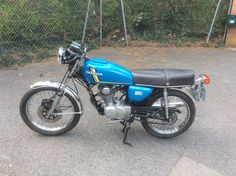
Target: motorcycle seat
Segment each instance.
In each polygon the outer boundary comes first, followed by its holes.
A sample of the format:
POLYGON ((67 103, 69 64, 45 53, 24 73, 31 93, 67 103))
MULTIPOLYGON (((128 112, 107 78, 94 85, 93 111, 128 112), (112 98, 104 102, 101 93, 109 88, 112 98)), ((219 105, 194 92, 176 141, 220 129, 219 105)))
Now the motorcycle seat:
POLYGON ((181 69, 146 69, 142 70, 134 70, 132 73, 134 80, 135 85, 146 85, 155 87, 176 86, 180 86, 193 85, 195 77, 195 73, 191 70, 181 69))

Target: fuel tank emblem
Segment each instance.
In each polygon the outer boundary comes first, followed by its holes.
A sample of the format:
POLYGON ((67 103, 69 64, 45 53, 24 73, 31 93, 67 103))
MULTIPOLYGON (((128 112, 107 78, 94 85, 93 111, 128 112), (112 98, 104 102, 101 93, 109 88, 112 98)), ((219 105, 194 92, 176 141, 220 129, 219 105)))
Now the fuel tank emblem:
POLYGON ((90 68, 90 71, 86 71, 87 74, 91 74, 93 77, 95 81, 96 82, 100 82, 100 80, 98 76, 103 76, 103 74, 101 73, 97 73, 95 69, 94 68, 90 68))
POLYGON ((87 74, 94 75, 103 76, 103 74, 102 73, 98 73, 90 71, 86 71, 87 74))
POLYGON ((140 96, 144 95, 143 94, 143 92, 141 91, 135 91, 135 93, 133 94, 140 96))

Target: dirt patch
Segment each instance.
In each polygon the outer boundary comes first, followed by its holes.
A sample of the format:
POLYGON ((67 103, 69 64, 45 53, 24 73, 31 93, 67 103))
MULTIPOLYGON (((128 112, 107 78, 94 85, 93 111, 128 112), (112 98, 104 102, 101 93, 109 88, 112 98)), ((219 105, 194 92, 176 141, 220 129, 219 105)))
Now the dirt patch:
MULTIPOLYGON (((88 57, 91 58, 97 57, 106 59, 117 63, 127 67, 128 68, 133 69, 137 69, 141 67, 143 68, 150 67, 150 66, 154 59, 156 63, 157 62, 166 63, 166 58, 175 57, 177 54, 179 58, 182 55, 187 55, 190 53, 195 53, 197 54, 206 53, 209 51, 217 51, 224 50, 224 48, 206 48, 200 47, 194 48, 184 47, 180 48, 172 47, 165 47, 161 48, 159 47, 155 47, 153 43, 153 46, 137 47, 104 47, 97 49, 92 50, 88 53, 88 57)), ((25 64, 24 67, 27 67, 33 64, 37 63, 41 63, 54 64, 58 63, 57 58, 56 56, 42 60, 33 60, 29 63, 25 64)), ((13 66, 6 68, 4 68, 0 69, 0 72, 4 70, 17 70, 17 69, 22 66, 14 65, 13 66)), ((149 41, 148 44, 152 45, 149 41)))

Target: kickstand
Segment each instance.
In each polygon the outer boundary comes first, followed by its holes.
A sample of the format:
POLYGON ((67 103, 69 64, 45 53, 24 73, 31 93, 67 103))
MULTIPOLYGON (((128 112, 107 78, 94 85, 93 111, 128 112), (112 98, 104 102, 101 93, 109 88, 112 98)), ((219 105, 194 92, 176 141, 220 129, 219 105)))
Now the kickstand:
POLYGON ((123 140, 123 144, 128 145, 132 147, 132 144, 128 142, 126 142, 127 135, 129 130, 130 130, 130 124, 126 125, 126 123, 122 131, 123 132, 124 131, 125 132, 123 140))
POLYGON ((126 124, 124 124, 124 126, 122 130, 122 133, 124 133, 126 129, 126 124))

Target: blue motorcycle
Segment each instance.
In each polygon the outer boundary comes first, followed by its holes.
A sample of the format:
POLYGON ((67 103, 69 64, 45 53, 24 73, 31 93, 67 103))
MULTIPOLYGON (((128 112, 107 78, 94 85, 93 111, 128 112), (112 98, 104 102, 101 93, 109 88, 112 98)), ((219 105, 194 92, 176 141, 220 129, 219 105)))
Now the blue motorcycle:
POLYGON ((117 122, 122 124, 124 133, 123 144, 131 144, 126 141, 127 134, 130 129, 131 125, 135 120, 141 122, 144 129, 152 135, 163 138, 169 138, 177 136, 183 133, 190 127, 194 120, 195 114, 195 107, 194 100, 199 101, 205 99, 206 90, 205 85, 210 83, 210 76, 202 74, 195 79, 195 74, 192 70, 174 69, 148 69, 131 71, 114 63, 98 58, 89 59, 87 56, 87 49, 75 41, 67 48, 60 48, 58 57, 59 63, 68 65, 68 69, 64 77, 61 82, 53 82, 49 81, 43 82, 38 82, 32 85, 30 90, 23 97, 20 104, 20 113, 25 124, 33 130, 41 134, 51 136, 64 134, 74 128, 80 119, 84 112, 77 85, 80 85, 86 89, 90 97, 91 102, 99 114, 104 116, 109 119, 111 124, 117 122), (67 84, 71 81, 73 87, 67 84))

